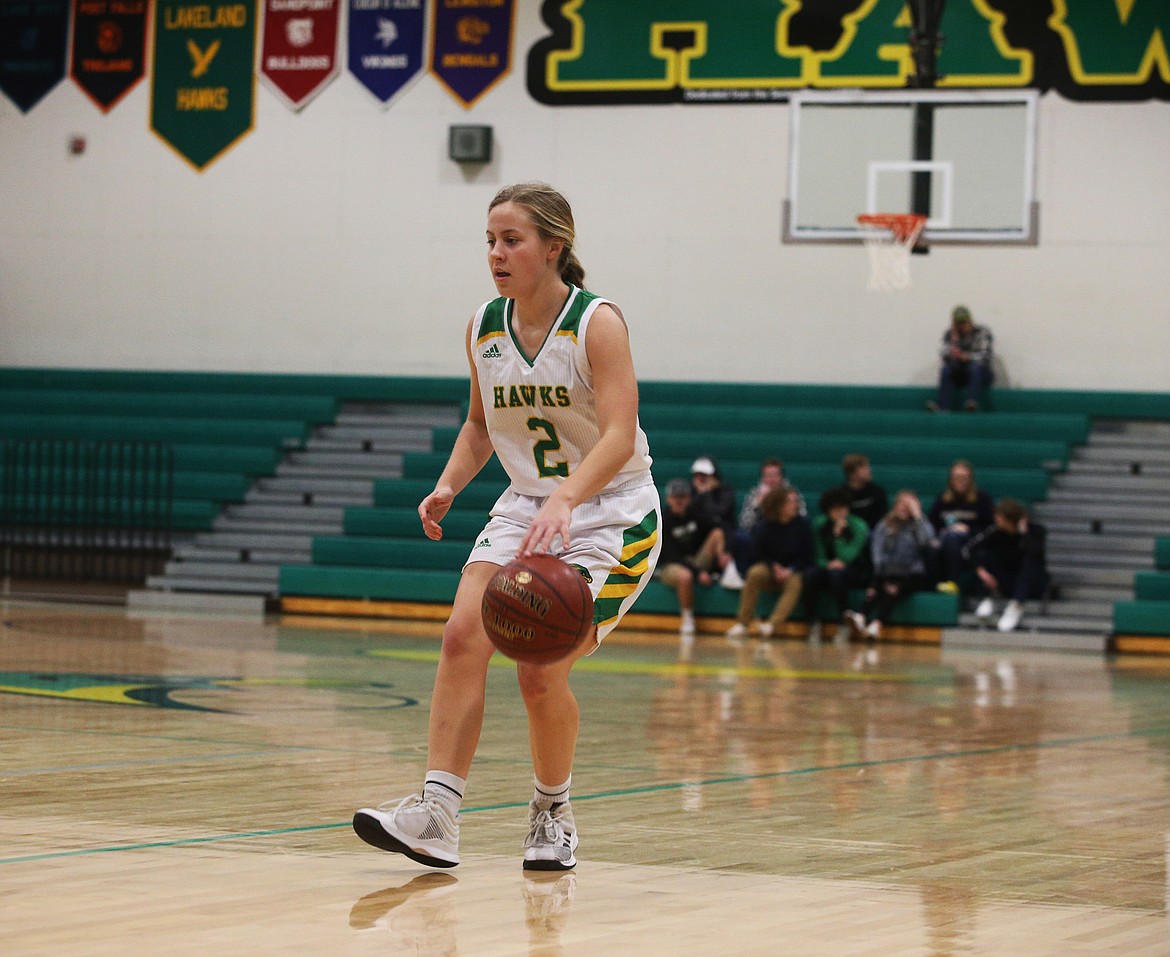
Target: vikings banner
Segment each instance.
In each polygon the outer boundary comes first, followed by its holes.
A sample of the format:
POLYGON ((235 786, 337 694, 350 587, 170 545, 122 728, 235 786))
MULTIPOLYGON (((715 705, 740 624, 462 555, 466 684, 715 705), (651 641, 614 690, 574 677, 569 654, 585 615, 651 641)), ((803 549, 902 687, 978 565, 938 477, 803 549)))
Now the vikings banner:
POLYGON ((514 21, 513 0, 436 0, 432 46, 431 71, 464 106, 469 108, 510 71, 514 21))
POLYGON ((6 0, 0 3, 0 89, 22 112, 27 113, 65 76, 68 24, 68 0, 6 0))
POLYGON ((154 20, 153 71, 151 93, 151 129, 197 169, 201 171, 253 128, 255 95, 254 66, 257 35, 255 0, 239 3, 191 3, 184 0, 158 0, 154 20))
POLYGON ((385 105, 409 83, 422 70, 426 16, 426 0, 349 0, 348 21, 348 68, 357 80, 385 105))
POLYGON ((341 0, 265 0, 265 4, 260 73, 267 85, 294 111, 299 111, 333 80, 339 72, 338 45, 341 0))
POLYGON ((145 43, 148 0, 74 0, 73 7, 74 16, 71 75, 75 82, 103 112, 107 112, 144 77, 145 43))

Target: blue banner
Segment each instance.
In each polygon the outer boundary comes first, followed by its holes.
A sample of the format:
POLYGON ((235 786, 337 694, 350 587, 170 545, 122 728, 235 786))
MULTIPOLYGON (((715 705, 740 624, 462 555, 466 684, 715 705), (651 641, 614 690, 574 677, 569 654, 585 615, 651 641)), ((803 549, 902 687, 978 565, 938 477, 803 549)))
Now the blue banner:
POLYGON ((348 69, 384 106, 422 70, 426 19, 426 0, 349 0, 348 21, 348 69))

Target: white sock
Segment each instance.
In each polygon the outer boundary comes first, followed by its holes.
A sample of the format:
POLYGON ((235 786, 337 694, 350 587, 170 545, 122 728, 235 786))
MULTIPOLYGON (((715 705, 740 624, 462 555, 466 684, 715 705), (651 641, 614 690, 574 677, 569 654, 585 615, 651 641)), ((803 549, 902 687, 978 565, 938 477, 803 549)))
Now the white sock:
POLYGON ((459 813, 466 786, 466 780, 448 772, 433 770, 428 770, 425 776, 423 792, 423 798, 432 798, 446 807, 453 816, 459 813))
POLYGON ((563 804, 569 800, 569 796, 571 781, 571 776, 560 786, 552 787, 545 785, 534 777, 534 790, 533 801, 539 809, 549 809, 554 805, 563 804))

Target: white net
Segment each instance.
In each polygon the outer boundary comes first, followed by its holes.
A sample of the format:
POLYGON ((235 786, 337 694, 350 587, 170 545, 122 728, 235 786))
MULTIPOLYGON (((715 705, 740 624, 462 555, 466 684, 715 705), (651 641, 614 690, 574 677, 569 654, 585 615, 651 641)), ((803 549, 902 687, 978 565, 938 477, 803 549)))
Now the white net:
POLYGON ((926 217, 912 214, 871 214, 858 216, 859 230, 868 253, 870 262, 868 289, 875 291, 884 291, 905 289, 911 286, 910 260, 912 250, 926 223, 926 217))

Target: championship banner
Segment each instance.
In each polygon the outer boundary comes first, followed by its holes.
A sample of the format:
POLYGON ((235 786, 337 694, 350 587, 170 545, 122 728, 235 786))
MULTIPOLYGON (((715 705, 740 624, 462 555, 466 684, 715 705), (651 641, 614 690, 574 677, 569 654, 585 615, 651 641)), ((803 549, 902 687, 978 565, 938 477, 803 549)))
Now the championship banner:
POLYGON ((436 0, 432 46, 431 71, 464 106, 469 108, 510 71, 514 23, 514 0, 436 0))
POLYGON ((69 0, 8 0, 0 3, 0 89, 22 112, 27 113, 55 86, 64 78, 66 67, 69 0))
POLYGON ((341 0, 266 0, 261 47, 260 74, 267 85, 294 111, 301 110, 336 77, 339 71, 338 44, 341 0))
POLYGON ((426 20, 426 0, 349 0, 348 19, 348 69, 384 106, 421 72, 423 64, 424 39, 426 20))
POLYGON ((151 129, 197 169, 201 171, 253 128, 255 95, 254 68, 257 34, 255 0, 241 3, 196 4, 180 0, 157 0, 153 32, 153 71, 151 89, 151 129))
POLYGON ((72 77, 75 82, 103 112, 107 112, 143 78, 145 69, 145 43, 148 0, 73 0, 72 77))

